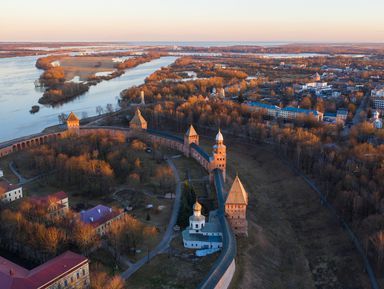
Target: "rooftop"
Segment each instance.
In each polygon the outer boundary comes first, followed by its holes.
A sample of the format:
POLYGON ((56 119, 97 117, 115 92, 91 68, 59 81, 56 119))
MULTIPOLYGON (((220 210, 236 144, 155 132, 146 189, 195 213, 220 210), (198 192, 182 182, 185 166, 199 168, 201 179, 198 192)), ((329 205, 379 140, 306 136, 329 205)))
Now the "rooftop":
POLYGON ((275 105, 267 104, 264 103, 251 101, 252 102, 247 102, 247 105, 255 107, 259 107, 261 108, 277 110, 281 108, 275 105))
POLYGON ((43 203, 48 203, 50 199, 53 200, 60 201, 66 198, 68 198, 67 194, 63 191, 61 191, 45 196, 31 196, 31 200, 43 203))
POLYGON ((1 289, 37 289, 56 279, 56 278, 80 265, 86 264, 89 261, 85 257, 69 251, 64 253, 37 267, 31 270, 26 269, 0 256, 0 281, 1 289))
POLYGON ((130 121, 130 125, 135 125, 139 127, 142 127, 143 124, 147 125, 147 122, 142 115, 140 110, 138 109, 136 109, 135 113, 131 120, 130 121))
POLYGON ((210 242, 222 242, 222 237, 220 236, 210 236, 199 234, 189 234, 188 228, 182 232, 183 241, 184 240, 191 241, 210 242))
POLYGON ((114 218, 120 214, 120 212, 115 210, 112 210, 112 208, 102 205, 98 205, 86 211, 81 211, 80 213, 80 217, 81 221, 87 224, 91 224, 92 226, 96 227, 114 218))
POLYGON ((209 162, 210 160, 210 158, 208 154, 199 146, 194 143, 193 144, 192 142, 191 147, 194 149, 205 159, 209 162))
POLYGON ((7 181, 3 179, 1 179, 0 182, 0 194, 2 194, 16 189, 21 188, 21 186, 16 184, 12 184, 7 181))
POLYGON ((227 197, 226 204, 248 204, 248 195, 245 189, 238 176, 237 175, 232 185, 227 197))
POLYGON ((192 136, 197 136, 197 133, 193 126, 194 125, 190 125, 190 126, 187 131, 185 135, 189 137, 192 136))
POLYGON ((282 111, 286 111, 299 113, 312 114, 316 116, 320 113, 316 110, 312 110, 300 108, 292 107, 286 107, 282 109, 282 111))
POLYGON ((79 121, 79 118, 72 112, 71 112, 68 117, 67 120, 68 121, 79 121))
POLYGON ((154 135, 155 135, 172 140, 182 143, 185 141, 181 138, 168 133, 155 130, 151 129, 147 129, 147 133, 154 135))

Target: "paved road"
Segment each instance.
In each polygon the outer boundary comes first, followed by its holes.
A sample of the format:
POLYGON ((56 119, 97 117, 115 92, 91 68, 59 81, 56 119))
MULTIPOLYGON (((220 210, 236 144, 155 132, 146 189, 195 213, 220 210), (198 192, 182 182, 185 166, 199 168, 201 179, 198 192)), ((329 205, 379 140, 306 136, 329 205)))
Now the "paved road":
POLYGON ((171 217, 167 228, 161 241, 152 251, 150 251, 148 255, 136 262, 125 271, 121 275, 122 278, 127 279, 144 265, 151 259, 160 253, 164 252, 169 246, 172 239, 173 233, 173 228, 176 223, 181 202, 181 184, 179 174, 172 160, 167 158, 167 162, 173 171, 176 181, 176 185, 175 200, 173 206, 171 217))
POLYGON ((16 169, 14 165, 14 163, 12 160, 9 164, 9 167, 13 174, 15 174, 19 180, 19 184, 23 184, 28 180, 22 176, 16 169))

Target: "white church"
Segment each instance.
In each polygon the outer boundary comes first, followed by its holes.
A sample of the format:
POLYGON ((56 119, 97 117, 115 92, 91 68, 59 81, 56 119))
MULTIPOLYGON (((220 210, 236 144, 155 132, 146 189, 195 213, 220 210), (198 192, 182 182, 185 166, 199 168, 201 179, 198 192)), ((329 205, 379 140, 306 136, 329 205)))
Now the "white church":
POLYGON ((217 211, 215 210, 210 212, 208 222, 205 221, 205 216, 201 214, 202 206, 196 199, 196 201, 193 207, 193 215, 189 219, 189 226, 182 232, 183 242, 185 248, 198 249, 213 249, 222 247, 222 234, 219 222, 217 216, 217 211))

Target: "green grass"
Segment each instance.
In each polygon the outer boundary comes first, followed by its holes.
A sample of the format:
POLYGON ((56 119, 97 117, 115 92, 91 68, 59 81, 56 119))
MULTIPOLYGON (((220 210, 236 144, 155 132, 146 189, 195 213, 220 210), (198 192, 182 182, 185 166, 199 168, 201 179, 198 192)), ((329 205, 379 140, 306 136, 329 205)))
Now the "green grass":
POLYGON ((199 283, 201 282, 219 254, 216 254, 192 260, 193 251, 185 249, 182 246, 181 237, 180 236, 172 242, 172 254, 161 254, 157 256, 128 279, 127 284, 127 288, 144 289, 189 289, 196 288, 199 283))

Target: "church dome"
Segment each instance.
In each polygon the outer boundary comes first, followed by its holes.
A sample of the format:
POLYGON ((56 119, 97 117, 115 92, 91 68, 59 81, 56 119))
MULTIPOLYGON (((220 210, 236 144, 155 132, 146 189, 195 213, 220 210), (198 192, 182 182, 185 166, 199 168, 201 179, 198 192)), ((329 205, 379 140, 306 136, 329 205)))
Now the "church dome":
POLYGON ((223 141, 223 139, 224 141, 223 136, 220 129, 219 130, 219 131, 216 136, 216 141, 223 141))
POLYGON ((196 211, 201 211, 202 209, 202 205, 196 200, 195 204, 193 206, 193 210, 196 211))

